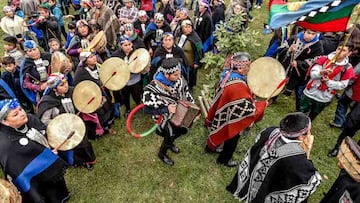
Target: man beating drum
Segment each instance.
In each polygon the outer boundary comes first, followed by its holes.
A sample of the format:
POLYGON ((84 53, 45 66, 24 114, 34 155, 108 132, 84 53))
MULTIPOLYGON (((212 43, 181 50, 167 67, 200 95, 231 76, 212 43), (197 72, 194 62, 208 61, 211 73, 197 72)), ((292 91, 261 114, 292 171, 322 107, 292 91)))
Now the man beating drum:
POLYGON ((157 72, 155 73, 153 81, 145 87, 142 99, 145 106, 145 112, 154 115, 162 115, 163 118, 157 130, 157 134, 163 136, 164 138, 158 154, 159 159, 167 165, 174 165, 174 162, 167 154, 168 149, 177 154, 181 151, 174 145, 175 139, 182 135, 187 133, 187 129, 182 127, 177 127, 170 121, 172 114, 176 113, 176 111, 179 100, 183 100, 191 102, 195 102, 189 90, 186 80, 181 75, 181 65, 176 58, 170 58, 168 59, 164 59, 157 72))

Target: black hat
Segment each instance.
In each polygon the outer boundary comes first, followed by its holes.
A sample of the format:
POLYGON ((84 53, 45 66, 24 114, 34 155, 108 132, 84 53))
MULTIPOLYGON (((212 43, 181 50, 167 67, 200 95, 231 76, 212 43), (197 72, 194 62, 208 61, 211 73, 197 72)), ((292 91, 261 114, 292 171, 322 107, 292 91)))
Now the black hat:
POLYGON ((290 113, 285 116, 280 122, 280 129, 282 134, 286 137, 292 138, 296 138, 302 135, 303 135, 307 134, 311 127, 311 121, 309 117, 305 114, 300 112, 296 112, 294 113, 290 113))
POLYGON ((16 37, 12 36, 8 36, 3 39, 7 44, 11 44, 16 45, 17 43, 18 42, 16 37))
POLYGON ((167 58, 169 59, 164 59, 161 64, 161 71, 164 73, 171 74, 181 69, 181 65, 178 59, 174 58, 167 58))

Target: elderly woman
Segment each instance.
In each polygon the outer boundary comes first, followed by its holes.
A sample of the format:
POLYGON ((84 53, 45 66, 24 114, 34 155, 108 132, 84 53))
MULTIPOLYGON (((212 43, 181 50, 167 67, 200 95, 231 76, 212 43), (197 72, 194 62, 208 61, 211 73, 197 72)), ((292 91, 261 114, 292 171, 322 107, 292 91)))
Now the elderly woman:
MULTIPOLYGON (((73 94, 73 87, 69 87, 66 76, 60 73, 52 73, 48 78, 47 82, 48 86, 44 94, 45 94, 38 104, 38 113, 37 115, 45 125, 48 125, 52 119, 61 114, 66 113, 75 114, 77 110, 74 106, 72 98, 73 94)), ((83 166, 89 170, 93 170, 93 164, 97 161, 91 144, 86 136, 85 136, 81 143, 72 150, 72 152, 63 153, 67 160, 70 165, 83 166)))
POLYGON ((180 33, 181 29, 181 22, 184 20, 191 20, 189 16, 189 10, 187 8, 183 7, 176 10, 176 15, 170 25, 172 29, 175 36, 176 36, 180 33))
POLYGON ((5 177, 11 180, 13 184, 17 187, 21 194, 23 202, 65 202, 70 198, 70 194, 67 188, 64 175, 67 165, 65 161, 55 154, 56 151, 49 150, 45 134, 46 127, 34 116, 25 112, 16 99, 7 99, 0 101, 0 165, 5 177))
POLYGON ((5 15, 1 20, 0 25, 2 30, 8 35, 15 36, 17 37, 19 41, 22 39, 23 32, 27 31, 28 30, 25 25, 25 21, 20 17, 14 14, 16 13, 12 10, 11 6, 5 6, 3 9, 3 11, 5 15))
POLYGON ((209 2, 207 0, 203 0, 199 2, 199 12, 195 19, 194 28, 194 29, 199 36, 203 44, 203 48, 204 52, 206 52, 212 50, 213 44, 213 38, 212 34, 213 30, 213 26, 209 2))
POLYGON ((189 85, 190 91, 196 85, 197 77, 197 69, 199 68, 200 64, 200 60, 202 59, 203 55, 202 43, 201 40, 197 34, 193 29, 192 24, 190 20, 184 20, 181 24, 181 32, 175 39, 175 43, 183 50, 188 63, 190 68, 189 73, 189 85))

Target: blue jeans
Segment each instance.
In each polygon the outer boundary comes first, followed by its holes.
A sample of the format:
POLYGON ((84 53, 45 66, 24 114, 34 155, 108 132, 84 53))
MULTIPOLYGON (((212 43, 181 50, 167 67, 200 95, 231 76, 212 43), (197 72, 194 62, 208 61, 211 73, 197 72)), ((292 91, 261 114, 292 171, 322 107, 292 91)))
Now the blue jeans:
POLYGON ((346 116, 347 110, 349 106, 352 101, 346 94, 342 94, 339 100, 338 101, 337 107, 335 112, 334 123, 338 125, 342 126, 346 119, 346 116))
POLYGON ((300 104, 301 98, 303 94, 303 92, 305 88, 305 86, 299 86, 301 85, 295 87, 296 105, 296 111, 300 111, 300 104))
POLYGON ((256 0, 256 5, 261 6, 263 2, 263 0, 256 0))

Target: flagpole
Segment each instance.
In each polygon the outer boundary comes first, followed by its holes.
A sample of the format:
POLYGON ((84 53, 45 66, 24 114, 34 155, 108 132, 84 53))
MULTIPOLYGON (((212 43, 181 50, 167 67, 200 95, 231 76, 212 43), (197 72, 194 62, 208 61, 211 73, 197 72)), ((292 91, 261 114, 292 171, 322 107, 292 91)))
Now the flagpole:
MULTIPOLYGON (((356 27, 356 23, 358 20, 360 15, 359 11, 358 11, 356 17, 354 22, 355 22, 352 26, 349 32, 350 33, 345 34, 345 37, 342 45, 340 51, 336 53, 336 54, 328 63, 325 67, 325 69, 328 68, 335 63, 340 54, 343 50, 349 40, 352 33, 354 31, 356 27)), ((358 9, 359 10, 360 10, 360 9, 358 9)))

